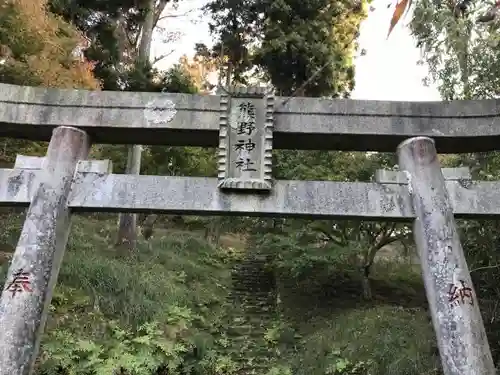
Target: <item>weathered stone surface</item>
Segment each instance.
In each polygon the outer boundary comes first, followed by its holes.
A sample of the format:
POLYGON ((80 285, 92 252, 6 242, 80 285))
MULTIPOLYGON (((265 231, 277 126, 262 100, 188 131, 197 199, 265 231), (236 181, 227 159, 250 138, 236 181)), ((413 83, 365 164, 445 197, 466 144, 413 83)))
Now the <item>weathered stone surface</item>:
MULTIPOLYGON (((375 171, 374 181, 380 183, 387 183, 406 184, 408 183, 406 175, 401 171, 380 170, 375 171)), ((462 167, 458 168, 441 168, 444 177, 446 181, 454 181, 471 180, 472 176, 468 167, 462 167)))
POLYGON ((75 183, 70 200, 70 206, 80 211, 137 212, 148 212, 155 211, 182 214, 202 214, 206 215, 219 214, 312 217, 358 217, 386 219, 391 218, 404 218, 409 219, 413 216, 408 194, 404 191, 404 187, 397 185, 384 185, 373 183, 344 183, 321 181, 275 181, 272 191, 267 195, 255 194, 251 195, 234 192, 224 193, 217 188, 218 182, 216 178, 171 177, 159 176, 130 176, 115 174, 106 175, 78 174, 75 179, 75 183))
POLYGON ((496 373, 492 358, 476 296, 455 223, 451 204, 432 139, 425 137, 417 137, 404 142, 398 147, 399 165, 406 174, 409 181, 408 188, 414 205, 416 216, 414 227, 414 235, 421 263, 423 278, 444 372, 445 375, 492 375, 496 373))
POLYGON ((5 206, 28 206, 30 203, 39 185, 39 177, 41 173, 40 170, 6 169, 0 169, 0 205, 5 206))
POLYGON ((273 98, 265 95, 267 89, 259 87, 253 88, 251 87, 232 91, 227 95, 221 95, 221 109, 218 157, 218 170, 219 188, 224 189, 261 190, 270 190, 272 186, 272 143, 273 121, 273 98))
MULTIPOLYGON (((276 191, 268 196, 251 196, 234 193, 230 194, 219 192, 217 188, 218 181, 214 178, 169 177, 159 176, 130 176, 99 173, 77 173, 69 202, 69 206, 81 212, 139 212, 148 213, 153 211, 173 213, 205 215, 219 214, 310 217, 325 218, 349 218, 356 217, 379 220, 395 219, 408 221, 414 218, 412 204, 405 185, 392 183, 388 184, 355 182, 351 183, 320 181, 289 181, 279 180, 274 182, 276 191)), ((478 182, 467 180, 445 181, 455 216, 462 218, 500 217, 500 207, 490 203, 500 201, 500 182, 478 182)), ((28 206, 37 186, 38 170, 24 170, 0 169, 0 206, 28 206)))
MULTIPOLYGON (((207 215, 218 214, 309 217, 324 218, 360 218, 380 220, 394 219, 399 220, 410 220, 415 217, 411 200, 405 185, 368 183, 359 182, 351 183, 320 181, 290 181, 278 180, 274 182, 273 191, 267 196, 220 192, 217 188, 217 178, 170 177, 156 176, 139 176, 78 174, 69 205, 79 211, 140 212, 146 213, 153 211, 187 214, 207 215)), ((445 181, 456 217, 492 217, 500 215, 500 206, 490 203, 500 201, 500 182, 445 181)))
MULTIPOLYGON (((78 172, 95 173, 112 173, 112 161, 108 159, 104 160, 81 160, 78 162, 77 169, 78 172)), ((17 155, 14 167, 14 169, 18 169, 35 170, 43 169, 43 165, 46 161, 46 157, 30 156, 21 155, 17 155)))
POLYGON ((46 159, 45 157, 33 156, 27 156, 18 154, 17 156, 16 154, 16 161, 15 159, 14 169, 22 169, 37 170, 42 169, 44 163, 46 159))
MULTIPOLYGON (((393 102, 329 99, 276 97, 274 107, 274 133, 273 147, 279 149, 369 150, 393 152, 399 143, 412 136, 429 136, 434 138, 439 152, 467 152, 495 150, 500 140, 500 130, 494 123, 499 114, 498 100, 434 102, 393 102)), ((217 147, 219 143, 220 96, 178 94, 93 91, 39 88, 0 84, 0 136, 18 137, 39 140, 48 140, 54 127, 62 125, 70 125, 84 128, 96 143, 157 144, 168 145, 217 147)))
POLYGON ((112 172, 112 167, 113 165, 111 160, 107 159, 103 160, 80 160, 77 165, 77 172, 84 173, 108 174, 112 172))
MULTIPOLYGON (((0 302, 0 375, 30 375, 33 370, 46 320, 54 286, 55 286, 69 232, 70 220, 70 211, 67 205, 67 198, 78 161, 87 157, 89 149, 89 141, 85 132, 74 128, 60 127, 55 130, 47 152, 43 170, 38 171, 39 184, 35 191, 7 276, 6 284, 2 292, 0 302)), ((17 171, 21 176, 32 171, 17 171)))
MULTIPOLYGON (((45 157, 34 157, 21 155, 17 155, 14 169, 0 169, 0 206, 28 206, 39 186, 40 176, 44 174, 41 170, 42 166, 46 159, 45 157)), ((77 170, 81 173, 90 173, 99 174, 110 173, 112 170, 112 162, 109 160, 80 160, 77 165, 77 170)))

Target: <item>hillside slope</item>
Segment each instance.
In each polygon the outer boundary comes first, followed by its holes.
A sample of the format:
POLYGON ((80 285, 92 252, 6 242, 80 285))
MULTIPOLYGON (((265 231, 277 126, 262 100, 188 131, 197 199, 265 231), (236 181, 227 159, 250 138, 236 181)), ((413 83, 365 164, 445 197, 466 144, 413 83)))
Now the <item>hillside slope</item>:
MULTIPOLYGON (((366 302, 362 298, 356 273, 350 272, 353 266, 337 264, 332 268, 297 277, 272 268, 270 260, 257 257, 259 249, 246 247, 240 236, 225 235, 218 250, 206 243, 200 233, 172 229, 160 231, 149 243, 141 242, 137 253, 127 259, 118 257, 112 246, 116 228, 116 220, 107 221, 76 217, 52 305, 52 311, 42 345, 37 374, 91 375, 232 374, 313 375, 317 374, 382 375, 437 375, 437 361, 432 330, 425 309, 425 299, 419 277, 405 264, 378 264, 374 271, 374 301, 366 302)), ((4 249, 14 247, 19 227, 11 215, 2 238, 4 249)), ((5 275, 7 257, 3 257, 2 271, 5 275)))

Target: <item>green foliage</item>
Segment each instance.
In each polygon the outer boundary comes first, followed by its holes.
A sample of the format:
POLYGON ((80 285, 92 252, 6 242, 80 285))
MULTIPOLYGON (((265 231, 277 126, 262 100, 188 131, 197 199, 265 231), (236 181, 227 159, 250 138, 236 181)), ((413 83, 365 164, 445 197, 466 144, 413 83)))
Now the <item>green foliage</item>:
MULTIPOLYGON (((100 83, 93 74, 93 66, 89 61, 81 59, 73 54, 74 50, 81 42, 82 36, 74 26, 47 12, 45 0, 16 0, 12 1, 0 0, 0 82, 19 85, 70 88, 99 89, 100 83)), ((0 161, 3 167, 12 167, 15 160, 16 154, 39 156, 45 153, 46 142, 33 142, 20 139, 2 139, 0 161)))
MULTIPOLYGON (((304 237, 298 244, 298 249, 307 248, 307 252, 311 254, 320 253, 320 257, 328 263, 332 261, 324 255, 331 253, 327 251, 320 252, 324 246, 319 246, 319 242, 329 242, 325 249, 330 249, 333 245, 337 247, 335 253, 347 255, 355 261, 350 261, 350 265, 365 275, 364 290, 365 298, 371 299, 371 290, 369 276, 377 252, 385 246, 390 244, 399 243, 405 246, 410 230, 406 225, 402 224, 374 222, 361 222, 357 220, 344 220, 340 221, 322 220, 311 221, 301 220, 287 220, 286 225, 282 226, 284 232, 304 237), (312 250, 305 244, 308 242, 314 245, 312 250)), ((307 151, 291 151, 287 150, 275 152, 275 169, 277 178, 307 180, 354 181, 370 181, 378 168, 392 169, 396 162, 394 154, 378 153, 307 151)), ((296 262, 303 262, 313 264, 312 259, 297 254, 296 262)), ((299 264, 299 270, 304 266, 299 264)))
POLYGON ((350 361, 361 362, 356 370, 352 367, 353 374, 416 375, 426 375, 437 374, 438 363, 437 353, 433 353, 433 332, 425 313, 420 310, 406 310, 400 307, 381 306, 367 309, 348 310, 337 314, 333 320, 322 322, 320 326, 316 327, 316 332, 308 337, 305 343, 303 370, 297 374, 312 374, 307 369, 317 368, 316 362, 322 362, 327 370, 332 365, 345 358, 350 361), (328 353, 325 357, 318 355, 322 350, 328 353))
POLYGON ((228 73, 232 81, 246 83, 246 79, 244 73, 253 67, 252 59, 250 50, 252 43, 257 36, 260 28, 259 14, 261 10, 261 2, 257 0, 212 0, 206 5, 205 9, 212 19, 210 26, 210 31, 215 37, 215 44, 210 51, 203 45, 197 45, 197 53, 206 56, 222 61, 227 60, 230 65, 225 73, 227 79, 228 73))
POLYGON ((177 64, 167 71, 162 78, 160 85, 162 86, 162 91, 172 93, 183 93, 194 94, 198 92, 198 89, 195 84, 192 77, 183 69, 181 65, 177 64))
POLYGON ((266 375, 291 375, 293 374, 291 369, 287 366, 279 365, 281 366, 274 366, 268 371, 266 375))
POLYGON ((114 222, 105 223, 98 221, 88 223, 85 219, 80 219, 87 224, 83 226, 75 224, 59 279, 65 285, 86 290, 89 295, 94 296, 94 302, 106 316, 119 316, 121 321, 137 326, 156 319, 162 320, 163 314, 168 314, 170 306, 195 306, 193 312, 198 313, 217 307, 218 303, 227 293, 226 289, 230 274, 223 264, 220 254, 215 254, 210 246, 198 238, 181 232, 157 239, 154 246, 150 247, 145 243, 138 244, 138 258, 124 260, 117 256, 109 243, 113 235, 114 222))
POLYGON ((104 90, 120 90, 128 84, 128 78, 130 71, 136 69, 135 62, 137 57, 136 48, 138 38, 147 7, 147 0, 133 1, 105 1, 95 0, 87 1, 51 0, 49 3, 51 12, 60 16, 65 20, 72 23, 92 41, 90 47, 85 51, 85 55, 88 60, 95 62, 95 74, 102 81, 104 90))
MULTIPOLYGON (((346 271, 345 266, 349 263, 348 259, 352 258, 353 250, 348 248, 329 244, 327 247, 317 246, 317 242, 311 241, 310 237, 299 232, 292 232, 285 236, 269 234, 262 236, 256 242, 256 246, 262 253, 271 255, 273 262, 273 267, 281 274, 298 279, 302 279, 315 274, 325 273, 330 274, 341 268, 346 271)), ((353 271, 351 264, 350 271, 353 271)))
POLYGON ((434 2, 430 0, 417 1, 410 26, 411 30, 423 52, 423 59, 429 67, 430 74, 426 81, 437 83, 442 97, 446 100, 463 99, 480 99, 493 98, 498 96, 500 86, 499 75, 500 64, 498 24, 496 22, 488 25, 477 23, 476 19, 483 13, 488 4, 481 2, 472 2, 464 17, 455 17, 455 10, 448 7, 436 7, 434 2))
POLYGON ((286 375, 308 373, 322 375, 369 375, 370 361, 350 360, 344 356, 340 349, 333 347, 329 349, 323 345, 320 350, 313 353, 307 353, 313 357, 304 357, 300 353, 307 349, 307 340, 302 340, 301 336, 295 333, 291 327, 282 321, 268 330, 265 336, 266 340, 270 346, 274 348, 274 352, 275 364, 268 370, 267 375, 286 375), (287 364, 279 363, 279 360, 289 359, 289 355, 291 357, 296 356, 290 366, 290 361, 287 364), (287 346, 294 349, 287 351, 287 346))
MULTIPOLYGON (((136 259, 122 259, 116 256, 108 242, 114 229, 114 223, 77 218, 60 274, 58 285, 51 304, 51 315, 48 320, 38 367, 38 375, 99 375, 118 373, 122 375, 182 374, 189 373, 193 375, 231 373, 234 364, 225 356, 220 354, 219 329, 230 278, 230 270, 227 266, 226 255, 216 251, 201 239, 186 232, 170 233, 168 237, 159 237, 151 247, 142 242, 139 247, 140 253, 136 259)), ((3 271, 9 265, 4 262, 3 271)))
POLYGON ((363 2, 355 3, 348 1, 314 0, 301 1, 291 0, 265 1, 265 17, 262 30, 263 37, 261 46, 255 53, 255 63, 264 69, 271 82, 282 96, 290 96, 299 90, 298 96, 319 96, 348 97, 354 86, 354 73, 353 54, 356 48, 356 37, 361 20, 366 16, 363 2))
POLYGON ((266 333, 266 337, 270 346, 274 347, 274 364, 267 374, 326 375, 397 375, 403 374, 412 375, 438 375, 439 361, 435 350, 433 332, 429 321, 424 311, 420 309, 407 309, 389 306, 359 307, 355 309, 344 309, 323 317, 320 311, 316 311, 317 317, 302 327, 303 335, 290 334, 291 327, 282 320, 266 333), (282 336, 294 338, 283 341, 282 336))
MULTIPOLYGON (((315 248, 309 240, 300 236, 289 238, 268 235, 262 241, 252 245, 252 252, 274 254, 276 273, 283 306, 273 322, 268 323, 261 338, 243 335, 243 348, 254 342, 259 350, 271 353, 269 360, 241 349, 229 334, 226 317, 232 317, 234 306, 226 302, 231 284, 231 267, 237 256, 223 249, 213 249, 196 234, 173 230, 160 232, 149 244, 140 242, 136 259, 124 259, 116 256, 109 240, 114 237, 115 223, 76 217, 54 297, 39 360, 38 375, 70 375, 131 374, 152 375, 174 374, 207 375, 236 374, 242 365, 234 360, 241 355, 247 364, 269 361, 269 368, 262 373, 309 375, 384 375, 389 374, 432 375, 422 363, 436 363, 432 352, 433 338, 429 323, 421 311, 388 306, 383 299, 376 299, 380 306, 360 305, 359 294, 350 295, 349 269, 353 270, 349 251, 340 247, 315 248)), ((387 296, 404 293, 413 298, 407 268, 397 272, 378 267, 375 273, 394 282, 382 289, 387 296)))
POLYGON ((46 2, 42 0, 17 0, 13 1, 1 0, 0 5, 0 56, 0 82, 33 86, 43 85, 48 87, 96 89, 100 87, 100 82, 93 77, 92 66, 87 60, 81 60, 73 55, 73 51, 81 42, 81 36, 74 26, 61 20, 46 10, 46 2))
POLYGON ((189 176, 212 177, 216 177, 216 150, 212 149, 192 147, 177 147, 151 146, 147 148, 144 157, 144 164, 143 173, 148 174, 189 176))
POLYGON ((356 39, 361 20, 366 16, 364 3, 341 2, 328 0, 311 0, 298 2, 294 0, 211 0, 206 8, 212 17, 211 30, 217 41, 214 52, 219 55, 221 50, 228 59, 230 73, 235 81, 245 83, 244 73, 254 67, 259 67, 263 70, 265 79, 270 81, 281 95, 289 96, 299 88, 301 96, 322 96, 347 97, 354 86, 354 72, 353 55, 356 48, 356 39))
POLYGON ((277 178, 282 179, 324 180, 337 181, 369 181, 374 174, 375 170, 380 168, 389 169, 396 164, 395 155, 391 154, 377 153, 369 154, 361 152, 316 151, 284 150, 278 150, 274 155, 274 168, 277 178))
MULTIPOLYGON (((131 375, 149 375, 160 370, 167 370, 171 374, 178 374, 178 368, 183 362, 183 357, 191 348, 187 344, 165 337, 165 331, 158 328, 158 323, 149 323, 139 327, 135 332, 123 329, 113 320, 104 322, 103 334, 99 340, 87 338, 76 337, 73 332, 64 330, 54 330, 48 334, 44 343, 44 356, 48 359, 39 367, 40 374, 46 375, 59 374, 63 371, 69 375, 107 375, 119 371, 124 374, 131 375)), ((175 317, 170 317, 170 321, 174 321, 175 317)))

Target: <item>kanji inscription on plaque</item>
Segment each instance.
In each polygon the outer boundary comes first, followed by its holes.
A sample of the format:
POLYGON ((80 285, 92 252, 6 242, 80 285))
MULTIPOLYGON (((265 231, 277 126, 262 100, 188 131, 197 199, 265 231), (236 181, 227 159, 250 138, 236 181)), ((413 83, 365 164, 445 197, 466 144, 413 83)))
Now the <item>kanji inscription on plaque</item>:
POLYGON ((274 99, 265 95, 265 88, 251 88, 239 87, 231 90, 228 95, 221 95, 221 117, 220 122, 218 171, 219 189, 270 190, 272 186, 272 140, 274 99))

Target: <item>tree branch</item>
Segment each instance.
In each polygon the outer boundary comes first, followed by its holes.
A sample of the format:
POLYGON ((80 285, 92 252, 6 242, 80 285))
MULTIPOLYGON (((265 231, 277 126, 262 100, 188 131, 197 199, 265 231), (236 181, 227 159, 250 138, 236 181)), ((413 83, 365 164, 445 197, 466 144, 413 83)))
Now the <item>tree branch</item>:
POLYGON ((326 231, 320 228, 315 229, 317 230, 325 236, 326 236, 327 240, 330 241, 331 241, 340 246, 343 245, 343 242, 337 238, 336 238, 326 231))
POLYGON ((168 0, 160 0, 159 4, 158 5, 155 9, 155 15, 153 24, 153 28, 156 27, 157 23, 163 18, 159 18, 161 17, 161 14, 164 10, 168 2, 168 0))
POLYGON ((135 41, 131 38, 128 32, 123 27, 123 32, 130 46, 133 47, 134 51, 137 48, 136 43, 137 43, 137 39, 135 39, 135 41))
POLYGON ((377 244, 373 244, 365 254, 365 262, 364 266, 365 270, 369 270, 373 264, 376 254, 381 248, 394 242, 400 241, 406 237, 406 235, 398 235, 400 236, 390 237, 386 237, 377 244))
POLYGON ((174 14, 162 16, 163 17, 158 16, 157 22, 163 20, 163 19, 172 18, 177 18, 186 16, 191 13, 199 9, 197 8, 193 8, 181 14, 174 14))
MULTIPOLYGON (((347 225, 347 222, 346 225, 342 225, 341 235, 344 241, 344 242, 348 242, 348 240, 353 231, 351 230, 351 233, 349 233, 349 227, 351 227, 347 225)), ((352 229, 352 227, 350 228, 352 229)))
POLYGON ((374 225, 367 228, 366 227, 366 232, 369 237, 370 237, 371 241, 375 243, 381 234, 386 231, 387 225, 387 223, 384 224, 383 223, 377 231, 375 231, 373 227, 376 225, 374 225))
POLYGON ((396 223, 394 221, 391 226, 387 233, 387 236, 391 236, 393 233, 396 227, 396 223))
POLYGON ((165 54, 159 55, 159 56, 154 58, 152 62, 152 65, 154 65, 165 58, 171 55, 175 50, 171 50, 170 52, 165 54))
POLYGON ((484 266, 480 267, 470 270, 470 273, 480 270, 490 269, 499 268, 500 266, 500 264, 495 264, 497 265, 488 266, 484 266))

